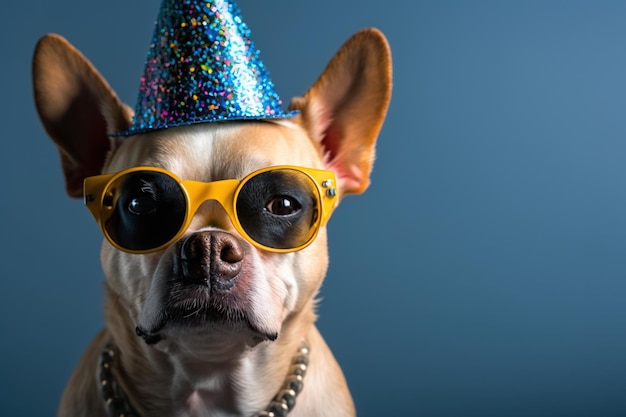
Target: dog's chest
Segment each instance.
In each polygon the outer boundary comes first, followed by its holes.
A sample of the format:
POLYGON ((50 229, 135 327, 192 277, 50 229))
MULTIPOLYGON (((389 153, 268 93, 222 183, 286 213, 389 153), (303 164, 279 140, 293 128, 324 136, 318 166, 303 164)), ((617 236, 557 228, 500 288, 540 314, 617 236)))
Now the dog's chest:
POLYGON ((209 372, 194 372, 188 368, 184 372, 181 367, 175 374, 172 391, 175 404, 172 414, 176 417, 229 417, 254 413, 255 401, 249 398, 246 394, 252 391, 256 392, 260 387, 250 389, 243 381, 252 381, 256 378, 242 376, 247 367, 243 366, 235 371, 231 370, 224 372, 215 371, 209 372), (254 408, 251 410, 241 410, 242 403, 254 408))

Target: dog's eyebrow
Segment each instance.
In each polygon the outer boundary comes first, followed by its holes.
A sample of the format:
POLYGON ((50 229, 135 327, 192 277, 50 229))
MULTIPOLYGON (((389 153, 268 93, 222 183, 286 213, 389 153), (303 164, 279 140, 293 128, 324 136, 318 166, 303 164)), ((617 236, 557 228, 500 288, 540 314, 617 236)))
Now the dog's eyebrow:
POLYGON ((250 156, 248 160, 241 160, 224 164, 220 163, 210 166, 210 173, 212 181, 228 179, 243 179, 244 177, 257 170, 268 166, 275 165, 268 159, 257 156, 250 156))
POLYGON ((247 161, 243 161, 242 165, 238 171, 240 175, 240 179, 251 173, 262 168, 274 165, 277 165, 268 159, 260 158, 256 157, 252 157, 247 161))

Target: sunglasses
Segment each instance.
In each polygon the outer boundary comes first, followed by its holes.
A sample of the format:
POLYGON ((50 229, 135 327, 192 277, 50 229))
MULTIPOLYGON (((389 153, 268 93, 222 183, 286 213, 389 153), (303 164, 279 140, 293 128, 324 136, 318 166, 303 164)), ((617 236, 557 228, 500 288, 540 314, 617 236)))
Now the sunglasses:
POLYGON ((135 167, 116 173, 89 177, 84 180, 85 203, 99 225, 108 241, 115 247, 126 252, 138 254, 154 252, 167 247, 183 235, 197 210, 205 201, 214 200, 220 203, 230 218, 236 230, 248 241, 259 248, 274 252, 291 252, 306 248, 315 238, 319 230, 328 220, 337 202, 334 172, 293 166, 275 166, 254 171, 241 180, 234 179, 206 182, 179 179, 176 175, 164 169, 155 167, 135 167))

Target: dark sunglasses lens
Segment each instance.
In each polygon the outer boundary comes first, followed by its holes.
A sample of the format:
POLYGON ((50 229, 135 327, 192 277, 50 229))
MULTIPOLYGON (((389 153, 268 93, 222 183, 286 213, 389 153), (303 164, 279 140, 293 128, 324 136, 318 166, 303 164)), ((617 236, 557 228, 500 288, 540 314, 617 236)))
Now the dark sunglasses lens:
POLYGON ((237 198, 236 209, 241 226, 252 239, 265 246, 277 249, 292 249, 305 244, 312 238, 319 224, 317 188, 311 179, 302 172, 291 169, 279 169, 261 173, 249 179, 242 187, 237 198))
POLYGON ((183 225, 186 212, 186 202, 185 195, 176 181, 168 175, 153 171, 137 171, 122 176, 117 179, 107 188, 103 204, 105 209, 109 207, 112 211, 111 215, 105 222, 105 228, 111 239, 125 249, 141 251, 153 249, 165 244, 175 236, 183 225))

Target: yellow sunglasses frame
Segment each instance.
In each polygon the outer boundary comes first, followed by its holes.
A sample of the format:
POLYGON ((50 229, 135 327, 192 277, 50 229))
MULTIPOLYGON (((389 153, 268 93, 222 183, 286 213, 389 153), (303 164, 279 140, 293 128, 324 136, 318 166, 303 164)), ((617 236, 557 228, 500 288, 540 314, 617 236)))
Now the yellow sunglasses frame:
POLYGON ((249 242, 258 248, 273 252, 284 253, 298 251, 310 245, 316 238, 320 228, 326 224, 337 204, 336 177, 333 171, 287 165, 268 167, 254 171, 240 180, 236 179, 228 179, 209 182, 205 182, 190 180, 182 180, 173 173, 163 168, 146 166, 133 167, 116 173, 93 176, 84 179, 84 200, 85 204, 95 219, 107 240, 116 248, 125 252, 135 254, 142 254, 156 252, 169 246, 186 232, 196 212, 205 201, 215 200, 224 208, 236 230, 249 242), (240 224, 236 211, 236 202, 243 185, 253 177, 262 173, 277 170, 294 170, 304 174, 315 184, 318 195, 317 208, 320 215, 312 235, 304 244, 294 248, 280 249, 266 246, 252 239, 240 224), (185 218, 178 233, 167 242, 157 247, 145 250, 132 250, 118 245, 110 236, 105 227, 105 223, 113 213, 113 207, 105 206, 104 201, 109 186, 122 176, 139 171, 146 171, 162 173, 176 181, 185 196, 187 209, 185 214, 185 218))

